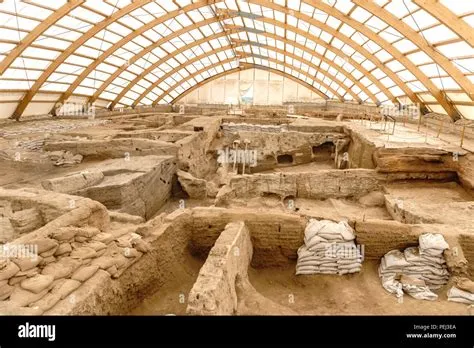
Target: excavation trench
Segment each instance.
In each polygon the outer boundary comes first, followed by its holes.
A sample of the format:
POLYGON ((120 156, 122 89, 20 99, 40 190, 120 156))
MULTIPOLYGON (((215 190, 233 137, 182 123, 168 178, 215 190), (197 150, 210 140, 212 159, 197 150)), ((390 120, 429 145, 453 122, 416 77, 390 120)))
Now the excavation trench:
MULTIPOLYGON (((431 227, 422 225, 412 226, 393 221, 377 220, 363 221, 350 221, 356 232, 356 243, 364 246, 364 259, 362 272, 346 276, 327 275, 295 276, 295 268, 298 247, 302 246, 307 217, 292 214, 270 213, 257 213, 243 209, 194 208, 189 218, 192 233, 175 229, 174 233, 188 236, 187 242, 173 252, 183 249, 178 259, 167 264, 168 272, 176 276, 153 284, 155 291, 143 284, 147 291, 140 292, 143 300, 125 304, 120 313, 158 315, 170 314, 183 315, 250 315, 336 314, 440 314, 444 311, 460 314, 467 314, 463 307, 447 301, 443 293, 446 289, 439 290, 441 300, 434 303, 407 299, 403 306, 394 306, 396 299, 382 289, 376 270, 382 256, 393 249, 402 249, 416 245, 420 234, 431 230, 431 227)), ((446 230, 444 234, 452 247, 457 246, 471 257, 473 242, 446 230)), ((448 259, 448 264, 451 268, 460 260, 448 259)))

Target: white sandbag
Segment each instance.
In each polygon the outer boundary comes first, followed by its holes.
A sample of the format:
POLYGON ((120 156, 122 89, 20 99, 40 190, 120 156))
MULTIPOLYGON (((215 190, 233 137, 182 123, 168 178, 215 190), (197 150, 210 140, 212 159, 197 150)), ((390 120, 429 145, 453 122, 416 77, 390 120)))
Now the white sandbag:
POLYGON ((444 265, 446 262, 443 254, 442 253, 437 256, 431 256, 426 254, 422 254, 421 257, 423 261, 423 262, 434 263, 442 265, 444 265))
POLYGON ((396 268, 403 268, 410 265, 406 260, 403 253, 398 250, 393 250, 384 255, 383 259, 385 260, 385 266, 387 269, 396 268))
POLYGON ((427 286, 423 286, 407 284, 402 284, 402 288, 405 292, 411 296, 416 299, 424 300, 428 300, 432 301, 437 300, 438 296, 430 290, 427 286))
POLYGON ((329 251, 334 247, 332 246, 336 243, 327 242, 323 242, 323 243, 316 244, 307 249, 312 252, 319 251, 325 251, 323 252, 329 251))
POLYGON ((409 247, 405 249, 403 253, 407 262, 411 263, 422 262, 422 258, 420 255, 419 248, 417 247, 409 247))
POLYGON ((437 258, 443 255, 444 251, 440 249, 423 249, 425 250, 420 250, 420 255, 424 256, 428 258, 431 257, 435 257, 437 258))
POLYGON ((442 235, 440 234, 429 233, 425 233, 421 235, 420 234, 419 241, 420 252, 423 252, 430 249, 435 250, 439 250, 444 251, 444 250, 449 248, 449 246, 442 235))
POLYGON ((327 243, 328 241, 329 240, 325 239, 318 235, 314 235, 314 236, 309 239, 308 240, 305 236, 305 241, 304 239, 305 245, 309 248, 315 246, 320 243, 327 243))
POLYGON ((358 268, 360 269, 361 267, 360 263, 353 263, 351 264, 342 264, 344 265, 339 264, 338 267, 339 270, 344 270, 358 268))
POLYGON ((296 273, 296 275, 313 275, 315 274, 314 270, 297 270, 296 273))
POLYGON ((361 271, 361 267, 354 267, 356 268, 346 269, 340 269, 338 272, 339 275, 343 275, 348 274, 357 273, 361 271))
POLYGON ((355 237, 352 228, 345 222, 336 223, 328 220, 317 220, 311 219, 306 226, 304 239, 305 244, 298 249, 298 258, 296 270, 296 274, 313 274, 317 273, 326 274, 338 274, 340 270, 353 272, 360 271, 361 266, 362 256, 354 242, 355 237), (348 260, 344 263, 338 263, 339 260, 348 260))
POLYGON ((361 264, 362 260, 361 258, 357 258, 353 259, 339 259, 336 261, 338 265, 358 264, 361 264))
POLYGON ((455 286, 452 287, 452 288, 448 290, 448 300, 450 301, 457 302, 461 302, 465 303, 474 304, 474 294, 471 293, 460 289, 455 286))
POLYGON ((395 280, 395 276, 391 276, 385 277, 386 276, 382 277, 382 285, 386 291, 387 290, 390 293, 394 294, 398 297, 402 297, 403 295, 402 285, 399 281, 395 280))
POLYGON ((305 229, 305 237, 307 240, 311 240, 313 237, 317 235, 320 230, 323 226, 323 224, 319 221, 314 219, 310 219, 305 229))
POLYGON ((311 240, 316 234, 326 239, 336 239, 340 238, 346 241, 349 241, 355 239, 355 236, 352 229, 347 222, 343 221, 338 223, 331 221, 327 220, 323 220, 319 221, 317 220, 311 219, 306 227, 305 232, 305 236, 307 240, 311 240))

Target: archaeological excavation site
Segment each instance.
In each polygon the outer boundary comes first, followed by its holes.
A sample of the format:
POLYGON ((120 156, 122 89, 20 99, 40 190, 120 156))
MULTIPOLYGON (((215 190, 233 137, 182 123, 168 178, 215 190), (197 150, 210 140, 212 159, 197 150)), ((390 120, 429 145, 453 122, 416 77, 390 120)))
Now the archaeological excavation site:
POLYGON ((474 316, 474 6, 472 1, 248 0, 28 1, 7 0, 0 3, 0 76, 0 316, 374 316, 474 316))

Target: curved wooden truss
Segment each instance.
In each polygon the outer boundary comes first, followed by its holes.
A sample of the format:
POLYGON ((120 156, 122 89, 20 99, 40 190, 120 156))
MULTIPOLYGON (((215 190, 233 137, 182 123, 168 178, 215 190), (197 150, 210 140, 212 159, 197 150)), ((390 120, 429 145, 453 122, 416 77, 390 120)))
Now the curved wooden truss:
MULTIPOLYGON (((377 103, 377 98, 362 84, 346 71, 332 61, 318 53, 313 51, 298 43, 278 36, 274 34, 263 32, 260 35, 290 44, 320 59, 349 79, 369 96, 374 103, 377 103)), ((180 49, 172 53, 162 60, 157 61, 139 75, 123 89, 110 105, 109 108, 113 109, 125 94, 135 85, 166 60, 174 57, 184 51, 180 49)), ((368 71, 355 61, 348 57, 341 51, 333 48, 335 52, 347 59, 351 64, 365 75, 391 99, 395 103, 396 99, 385 86, 372 76, 368 71)), ((209 40, 216 39, 225 36, 245 31, 244 27, 239 28, 229 28, 224 32, 197 41, 184 48, 188 49, 201 44, 209 40)), ((119 74, 117 71, 108 80, 103 83, 96 93, 92 97, 89 102, 94 102, 98 97, 119 74)), ((159 79, 146 89, 135 101, 132 107, 137 106, 143 98, 164 80, 159 79)), ((253 43, 236 39, 232 39, 232 41, 237 46, 248 44, 250 45, 253 43)), ((177 72, 180 69, 173 69, 172 73, 166 74, 166 78, 177 72)), ((312 64, 303 57, 298 57, 298 59, 303 61, 307 64, 312 64)), ((272 46, 266 46, 267 49, 276 49, 272 46)), ((321 43, 331 48, 325 42, 321 40, 321 43)), ((190 62, 185 63, 190 65, 190 62)), ((213 52, 209 52, 211 55, 213 52)))
POLYGON ((6 57, 5 59, 0 62, 0 75, 2 75, 19 56, 39 37, 51 26, 67 15, 73 10, 83 4, 87 0, 71 0, 66 2, 62 7, 55 11, 44 21, 40 24, 23 39, 20 44, 15 47, 6 57))
MULTIPOLYGON (((420 69, 405 56, 388 42, 363 25, 359 22, 335 9, 327 5, 321 1, 307 0, 306 2, 330 15, 344 23, 349 25, 370 39, 389 53, 403 65, 423 84, 450 115, 455 118, 456 112, 454 108, 444 97, 439 89, 422 73, 420 69)), ((370 57, 372 54, 360 45, 354 45, 355 41, 351 40, 346 36, 342 34, 337 30, 307 15, 292 11, 286 7, 260 0, 249 0, 249 2, 255 3, 293 16, 316 26, 330 34, 345 43, 353 47, 355 46, 358 52, 366 57, 370 57)), ((422 102, 398 77, 393 76, 394 80, 414 102, 422 102)))
MULTIPOLYGON (((293 70, 313 80, 329 91, 333 95, 340 101, 345 101, 342 95, 329 85, 324 82, 320 80, 316 77, 312 76, 303 70, 295 67, 287 63, 280 60, 262 56, 258 57, 254 55, 243 52, 239 52, 239 56, 243 59, 250 58, 259 58, 263 60, 277 64, 293 70)), ((158 100, 160 100, 180 85, 181 81, 180 80, 177 84, 170 89, 164 92, 162 96, 160 96, 158 100)), ((352 95, 359 102, 361 102, 360 98, 358 98, 356 94, 346 87, 343 87, 346 91, 352 95)), ((198 71, 190 75, 185 79, 189 79, 197 76, 206 69, 198 71)), ((156 105, 156 101, 155 103, 152 105, 156 105)), ((249 63, 247 62, 241 62, 244 63, 249 63)), ((275 70, 280 70, 278 69, 272 69, 275 70)))
POLYGON ((41 87, 60 65, 81 46, 95 35, 118 19, 143 6, 152 1, 153 0, 136 0, 112 15, 107 19, 99 23, 82 35, 80 39, 76 41, 69 47, 57 58, 53 62, 42 74, 20 102, 13 114, 11 117, 18 120, 41 87))
POLYGON ((406 37, 407 37, 433 60, 437 64, 453 78, 459 85, 471 98, 474 97, 474 84, 444 56, 437 51, 430 45, 426 41, 426 40, 408 25, 401 21, 389 12, 379 6, 375 3, 370 1, 351 0, 356 4, 367 10, 377 16, 381 18, 387 23, 406 37))
MULTIPOLYGON (((197 61, 204 59, 208 55, 216 53, 222 50, 222 48, 220 49, 214 50, 197 57, 187 62, 186 65, 177 67, 170 71, 147 88, 135 101, 132 105, 132 107, 136 107, 142 99, 169 77, 175 74, 184 67, 197 61)), ((330 91, 336 96, 340 95, 329 86, 316 77, 310 75, 306 72, 284 63, 284 62, 266 57, 260 57, 273 62, 277 64, 281 64, 299 72, 317 82, 330 91)), ((306 64, 318 70, 317 66, 301 57, 286 52, 286 55, 292 58, 303 61, 306 64)), ((357 101, 361 102, 360 98, 349 88, 343 84, 338 84, 357 101)), ((232 47, 237 48, 246 45, 252 45, 252 42, 236 42, 234 45, 225 47, 225 49, 229 49, 232 47)), ((271 46, 259 45, 259 47, 278 52, 282 54, 285 52, 281 50, 271 46)), ((337 98, 343 100, 342 95, 337 98)), ((328 76, 326 74, 321 71, 324 76, 328 76)), ((239 56, 242 56, 246 53, 243 53, 239 56)), ((327 77, 331 79, 333 77, 327 77)))
MULTIPOLYGON (((228 58, 230 59, 223 60, 219 62, 205 67, 188 76, 174 85, 168 89, 160 96, 154 101, 152 105, 155 106, 165 97, 178 87, 183 83, 207 71, 214 69, 219 66, 235 61, 235 58, 228 58)), ((329 99, 329 97, 318 89, 302 80, 295 77, 279 70, 268 67, 263 66, 249 63, 253 66, 258 66, 263 69, 275 72, 278 71, 288 78, 292 77, 292 80, 296 81, 301 84, 305 86, 317 94, 324 99, 329 99)), ((342 97, 335 91, 327 85, 323 86, 333 93, 342 102, 342 97)), ((294 68, 287 64, 282 62, 279 63, 288 67, 294 68)), ((241 63, 244 67, 246 63, 241 63)))
POLYGON ((445 6, 438 1, 440 0, 413 0, 414 4, 415 3, 429 13, 439 21, 445 25, 473 47, 474 47, 474 31, 465 21, 461 20, 456 16, 445 6))
MULTIPOLYGON (((228 45, 206 50, 208 55, 233 50, 234 57, 218 61, 179 80, 156 98, 154 105, 165 98, 182 84, 203 72, 236 59, 237 48, 250 49, 252 53, 246 52, 241 53, 243 59, 260 59, 289 68, 323 87, 340 100, 345 99, 337 90, 343 90, 358 102, 369 100, 375 103, 381 102, 377 97, 379 92, 393 102, 399 101, 391 90, 393 86, 384 84, 374 73, 375 69, 392 81, 404 94, 413 102, 424 106, 419 94, 431 94, 437 104, 453 118, 457 118, 459 113, 453 102, 447 95, 451 90, 438 87, 422 68, 409 59, 408 54, 418 52, 426 54, 437 68, 442 70, 444 75, 438 78, 449 77, 460 87, 456 91, 463 94, 471 101, 460 105, 474 105, 474 72, 469 76, 469 69, 459 68, 459 64, 444 54, 426 39, 421 28, 415 29, 388 10, 386 4, 382 7, 373 1, 355 0, 350 1, 352 9, 346 12, 324 0, 302 0, 300 6, 310 6, 315 12, 294 10, 287 0, 283 4, 267 0, 248 0, 244 2, 259 9, 284 15, 283 17, 259 15, 257 11, 243 12, 237 2, 237 10, 231 10, 226 0, 196 0, 181 8, 175 1, 165 0, 173 3, 173 9, 131 28, 128 34, 111 43, 88 65, 69 83, 58 99, 59 104, 66 102, 92 73, 122 48, 148 31, 180 16, 205 9, 214 13, 166 35, 139 50, 134 51, 126 64, 108 64, 117 68, 108 74, 91 94, 88 100, 91 104, 97 100, 114 85, 116 80, 134 70, 128 70, 156 49, 161 49, 172 40, 212 24, 221 26, 223 30, 192 42, 151 63, 128 79, 120 92, 109 105, 112 110, 136 86, 145 81, 132 105, 136 106, 149 95, 154 96, 162 83, 183 69, 204 59, 205 54, 192 56, 182 64, 160 74, 156 78, 155 70, 165 63, 191 48, 207 44, 216 39, 227 41, 228 45), (385 29, 372 30, 367 19, 358 20, 351 14, 357 9, 368 11, 370 19, 377 18, 387 27, 392 27, 417 49, 404 53, 378 33, 385 29), (369 84, 327 57, 325 53, 316 52, 297 40, 296 36, 305 38, 345 61, 369 80, 369 84), (326 83, 298 67, 274 58, 254 53, 258 48, 302 63, 331 81, 326 83), (416 92, 397 70, 392 70, 386 63, 396 61, 424 88, 416 92), (240 17, 259 24, 258 28, 281 28, 284 34, 235 24, 240 17), (301 55, 286 50, 288 45, 323 62, 329 67, 325 70, 301 55), (368 69, 361 61, 334 44, 334 39, 350 48, 375 68, 368 69), (372 42, 393 58, 381 60, 369 48, 368 42, 372 42), (243 38, 242 34, 272 40, 274 46, 243 38), (343 33, 341 30, 344 24, 366 39, 356 40, 355 35, 343 33), (327 40, 308 29, 308 25, 318 29, 332 38, 327 40), (339 74, 349 81, 349 87, 334 77, 339 74), (341 23, 333 26, 327 21, 328 16, 341 23), (322 11, 326 18, 322 21, 315 11, 322 11), (302 22, 307 26, 298 26, 292 18, 302 22), (294 33, 292 40, 287 36, 288 32, 294 33)), ((81 31, 81 35, 63 50, 51 48, 60 54, 43 69, 16 107, 12 118, 19 119, 31 102, 62 64, 68 61, 71 56, 93 58, 78 52, 81 48, 103 31, 107 31, 112 25, 135 12, 156 2, 152 0, 133 0, 127 5, 117 8, 101 21, 93 22, 87 30, 81 31)), ((16 43, 15 47, 7 52, 0 64, 0 75, 7 73, 20 57, 30 58, 26 52, 31 47, 42 49, 42 45, 35 42, 45 35, 50 27, 63 20, 74 11, 85 7, 93 11, 93 3, 88 4, 85 0, 70 0, 52 12, 32 30, 16 43)), ((450 42, 465 42, 474 48, 474 30, 460 17, 436 0, 409 0, 460 37, 450 42)), ((222 73, 200 82, 182 93, 186 94, 222 73)), ((245 69, 259 64, 240 62, 245 69)), ((298 80, 293 76, 278 70, 280 74, 298 80)), ((315 92, 326 98, 318 89, 311 86, 315 92)), ((406 17, 413 16, 414 11, 408 10, 406 17)), ((5 39, 0 42, 11 43, 16 41, 5 39)), ((309 86, 304 80, 297 81, 309 86)))
MULTIPOLYGON (((378 103, 376 97, 362 84, 346 71, 329 59, 299 43, 267 32, 262 32, 259 35, 289 44, 318 58, 348 78, 371 98, 374 103, 378 103)), ((366 76, 383 92, 395 103, 396 99, 386 87, 382 84, 362 66, 343 52, 329 45, 323 41, 315 38, 315 41, 325 47, 326 49, 331 50, 348 61, 352 65, 366 76)), ((130 89, 158 66, 163 63, 162 59, 151 66, 138 76, 129 84, 123 90, 111 104, 109 108, 113 108, 130 89)), ((225 26, 226 32, 209 37, 209 39, 213 39, 228 35, 246 31, 245 27, 233 27, 225 26)), ((163 81, 160 79, 147 88, 135 101, 132 105, 134 107, 139 104, 141 100, 157 86, 163 81)), ((116 77, 114 73, 114 78, 110 78, 100 87, 99 91, 102 92, 116 77)), ((236 45, 251 44, 253 43, 237 39, 231 39, 236 45)), ((182 50, 178 50, 165 58, 169 59, 182 52, 182 50)), ((307 64, 312 64, 303 57, 296 58, 303 61, 307 64)), ((94 102, 99 95, 97 92, 89 102, 94 102)), ((203 39, 196 42, 196 46, 207 40, 203 39)), ((267 49, 277 49, 272 46, 266 46, 267 49)), ((186 49, 195 46, 194 43, 186 47, 186 49)), ((288 53, 281 50, 277 50, 281 53, 287 54, 288 53)), ((175 69, 174 72, 180 69, 175 69)), ((361 99, 357 97, 356 100, 361 99)))

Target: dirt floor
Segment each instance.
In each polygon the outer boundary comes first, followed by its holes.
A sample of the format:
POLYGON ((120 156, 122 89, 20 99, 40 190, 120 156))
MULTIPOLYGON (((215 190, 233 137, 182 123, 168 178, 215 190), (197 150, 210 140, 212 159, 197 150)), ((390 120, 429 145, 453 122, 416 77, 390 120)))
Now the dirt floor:
POLYGON ((284 166, 275 168, 270 170, 259 172, 259 174, 269 173, 282 172, 310 172, 320 170, 335 169, 334 160, 328 160, 330 161, 318 162, 313 162, 305 164, 289 166, 284 166))
POLYGON ((401 199, 414 201, 420 204, 427 203, 429 204, 434 202, 439 203, 462 202, 474 200, 474 198, 461 186, 455 182, 439 183, 434 182, 413 181, 407 182, 394 183, 386 186, 387 193, 391 194, 401 199))
MULTIPOLYGON (((436 301, 429 301, 417 300, 405 295, 401 304, 394 295, 384 291, 377 273, 378 261, 372 260, 366 260, 363 265, 363 270, 360 274, 342 276, 332 275, 295 276, 295 264, 284 267, 260 269, 249 268, 249 275, 250 283, 257 291, 259 296, 252 295, 239 297, 239 301, 245 301, 245 313, 239 313, 246 315, 286 315, 290 314, 307 315, 474 315, 467 305, 447 301, 447 286, 439 290, 435 291, 440 298, 436 301)), ((165 285, 157 292, 143 301, 141 305, 131 311, 128 315, 186 315, 186 309, 187 297, 196 279, 202 262, 190 257, 183 265, 181 272, 177 272, 178 276, 172 282, 165 285)))
MULTIPOLYGON (((295 276, 295 264, 283 268, 249 269, 250 282, 260 294, 278 304, 289 308, 301 315, 467 315, 471 314, 467 305, 447 301, 447 286, 435 291, 440 298, 436 301, 415 300, 406 294, 403 299, 403 303, 399 303, 397 298, 383 289, 377 273, 378 261, 365 260, 362 272, 354 275, 339 276, 335 275, 315 275, 295 276)), ((252 314, 258 315, 261 310, 260 304, 252 314)), ((277 315, 281 313, 273 313, 277 315)))
POLYGON ((143 302, 129 313, 126 315, 186 315, 187 297, 196 280, 200 269, 205 261, 189 256, 184 258, 183 262, 176 266, 174 273, 175 277, 172 282, 167 283, 158 291, 149 297, 145 298, 143 302))

